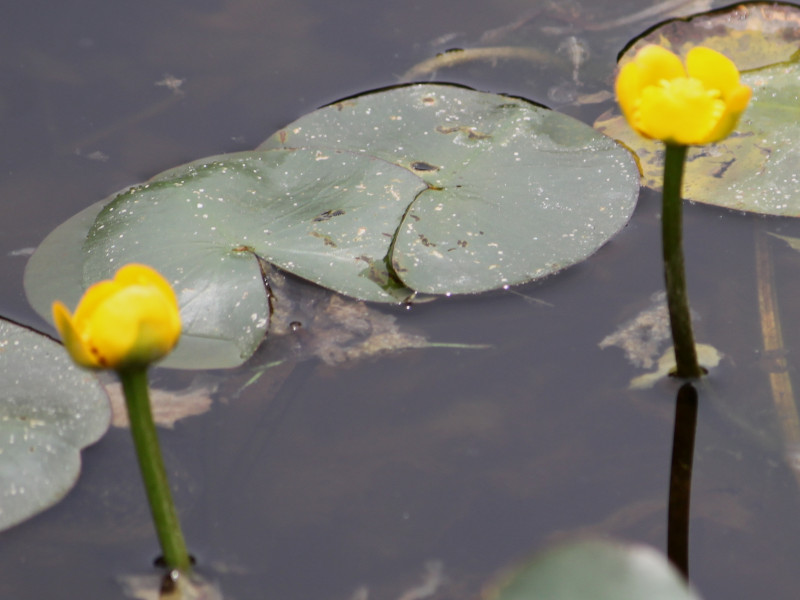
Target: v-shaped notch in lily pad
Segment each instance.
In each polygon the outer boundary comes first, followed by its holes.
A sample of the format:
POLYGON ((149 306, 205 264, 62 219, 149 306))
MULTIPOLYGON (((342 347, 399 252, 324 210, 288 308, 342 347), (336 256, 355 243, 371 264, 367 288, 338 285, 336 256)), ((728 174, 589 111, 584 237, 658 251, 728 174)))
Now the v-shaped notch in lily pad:
POLYGON ((131 261, 150 264, 169 279, 178 294, 185 332, 176 352, 165 360, 165 365, 201 368, 233 366, 248 358, 264 338, 271 311, 262 267, 267 262, 330 289, 365 301, 400 302, 419 292, 441 294, 478 292, 524 282, 547 275, 586 258, 623 227, 632 213, 638 193, 638 171, 630 154, 616 143, 574 119, 518 99, 438 84, 401 86, 352 99, 315 111, 275 134, 256 151, 214 156, 169 170, 86 211, 52 233, 33 256, 26 272, 26 290, 33 306, 47 317, 52 299, 76 302, 81 290, 131 261))
MULTIPOLYGON (((351 296, 368 300, 396 302, 413 292, 406 290, 398 297, 387 291, 384 258, 408 204, 426 185, 409 171, 364 154, 338 150, 294 149, 243 152, 207 158, 164 172, 149 182, 119 195, 99 213, 83 246, 86 253, 84 279, 90 281, 110 275, 110 269, 135 257, 143 263, 159 265, 166 277, 185 284, 187 268, 194 262, 204 270, 190 277, 191 281, 207 278, 209 270, 220 275, 221 282, 247 280, 263 291, 260 272, 254 268, 253 255, 306 279, 351 296), (244 263, 242 274, 237 272, 237 265, 244 263)), ((190 297, 219 294, 192 288, 190 297)), ((234 307, 240 294, 234 291, 235 298, 223 300, 224 305, 234 307)), ((247 288, 242 293, 258 295, 255 289, 247 288)), ((177 288, 180 297, 187 289, 177 288)))

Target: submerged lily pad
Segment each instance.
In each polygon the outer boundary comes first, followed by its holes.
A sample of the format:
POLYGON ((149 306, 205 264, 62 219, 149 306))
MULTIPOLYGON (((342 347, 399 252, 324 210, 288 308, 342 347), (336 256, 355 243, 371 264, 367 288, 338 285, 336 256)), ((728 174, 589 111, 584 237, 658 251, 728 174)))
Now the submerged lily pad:
POLYGON ((566 545, 543 554, 509 576, 486 595, 488 600, 527 600, 531 599, 566 600, 586 599, 605 600, 700 600, 698 596, 665 557, 653 549, 642 545, 628 545, 605 541, 586 541, 566 545))
POLYGON ((517 99, 445 85, 411 85, 369 94, 319 109, 276 133, 256 151, 214 156, 169 170, 74 217, 51 234, 33 256, 26 271, 25 286, 33 307, 48 318, 53 299, 76 302, 85 286, 110 276, 125 262, 142 262, 155 267, 171 282, 178 294, 185 331, 181 343, 165 365, 200 368, 236 366, 250 356, 265 336, 269 321, 268 264, 357 299, 384 302, 404 301, 418 292, 443 294, 478 292, 540 278, 588 257, 627 223, 638 195, 638 174, 630 154, 616 143, 574 119, 517 99))
POLYGON ((63 348, 51 339, 8 321, 0 320, 0 531, 13 526, 55 504, 72 488, 80 472, 80 450, 98 440, 107 431, 110 421, 109 400, 93 374, 76 368, 63 348))
MULTIPOLYGON (((716 144, 689 149, 684 185, 684 197, 691 200, 744 211, 785 216, 800 216, 800 182, 796 167, 800 158, 800 65, 797 61, 796 51, 800 40, 800 8, 789 5, 745 4, 745 5, 665 23, 631 45, 620 58, 620 65, 626 62, 644 45, 657 42, 683 56, 694 46, 701 45, 713 48, 729 56, 742 71, 742 81, 753 88, 753 97, 734 134, 716 144)), ((654 189, 662 188, 663 144, 639 136, 627 124, 624 118, 616 114, 605 114, 595 123, 595 127, 631 148, 639 158, 643 184, 654 189)))

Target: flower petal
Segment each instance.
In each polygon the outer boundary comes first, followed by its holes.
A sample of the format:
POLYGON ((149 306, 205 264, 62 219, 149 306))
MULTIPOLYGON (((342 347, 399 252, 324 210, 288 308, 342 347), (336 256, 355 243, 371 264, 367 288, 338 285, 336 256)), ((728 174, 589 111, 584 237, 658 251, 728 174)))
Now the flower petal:
POLYGON ((74 361, 83 367, 96 368, 100 366, 96 358, 91 354, 86 346, 82 337, 76 328, 72 316, 67 308, 63 303, 56 301, 53 305, 52 310, 55 325, 61 337, 65 347, 74 361))
MULTIPOLYGON (((659 85, 661 81, 687 76, 683 65, 677 56, 663 47, 655 45, 648 45, 638 51, 632 60, 621 68, 615 84, 616 95, 622 111, 627 120, 635 127, 636 115, 643 91, 649 87, 659 85)), ((646 131, 640 131, 643 135, 649 135, 646 131)))
POLYGON ((699 81, 683 78, 679 78, 656 87, 650 87, 643 91, 637 126, 651 137, 670 143, 689 145, 703 143, 724 110, 721 100, 711 97, 699 81))
POLYGON ((629 62, 621 68, 615 83, 615 90, 617 99, 624 116, 630 123, 637 108, 643 88, 642 81, 641 70, 635 62, 629 62))
POLYGON ((718 141, 731 133, 750 100, 751 90, 740 82, 740 76, 735 64, 721 53, 705 47, 692 48, 687 55, 687 65, 685 70, 677 56, 662 46, 650 45, 639 50, 631 61, 622 67, 616 82, 617 97, 624 116, 632 127, 642 135, 669 143, 688 145, 699 145, 718 141))
POLYGON ((742 86, 726 105, 726 109, 713 129, 708 135, 708 141, 715 142, 723 139, 730 135, 737 125, 741 115, 748 103, 752 92, 750 88, 746 86, 742 86))
POLYGON ((641 80, 642 86, 657 85, 660 81, 687 77, 687 72, 679 57, 662 46, 651 44, 638 51, 633 60, 641 70, 641 80))
POLYGON ((154 286, 160 290, 163 295, 173 300, 177 304, 177 300, 174 291, 165 278, 152 268, 146 265, 131 263, 122 267, 115 275, 114 280, 123 286, 134 285, 154 286))
POLYGON ((134 345, 138 334, 138 314, 129 310, 129 305, 119 302, 119 296, 124 292, 119 292, 98 306, 86 324, 85 333, 93 353, 97 355, 98 362, 105 368, 114 368, 118 367, 134 345))
POLYGON ((163 357, 175 347, 181 334, 180 312, 175 293, 164 278, 153 269, 145 265, 131 264, 120 269, 113 280, 102 281, 90 286, 72 316, 63 304, 56 302, 53 307, 54 321, 73 359, 80 365, 93 368, 125 369, 131 367, 145 366, 163 357))
POLYGON ((749 86, 741 85, 737 88, 728 94, 725 100, 726 105, 730 111, 739 115, 745 110, 752 96, 752 90, 749 86))
POLYGON ((138 285, 131 285, 122 289, 97 308, 91 319, 87 333, 102 365, 113 368, 136 365, 145 365, 163 357, 174 347, 180 334, 180 319, 170 302, 157 288, 138 285))
POLYGON ((734 63, 724 55, 712 49, 705 47, 694 47, 688 53, 686 59, 687 70, 689 77, 700 80, 708 90, 719 90, 723 99, 727 99, 730 94, 740 87, 740 75, 734 63))
POLYGON ((707 88, 719 90, 725 105, 725 109, 718 121, 708 135, 708 141, 718 141, 728 136, 736 126, 740 116, 749 102, 752 92, 750 88, 740 83, 740 75, 734 63, 724 55, 709 48, 703 47, 695 47, 687 54, 687 69, 690 76, 701 80, 707 88))
POLYGON ((84 322, 95 312, 97 306, 103 303, 109 297, 118 291, 119 287, 118 284, 111 280, 103 280, 90 286, 81 298, 73 316, 76 327, 81 330, 84 322))

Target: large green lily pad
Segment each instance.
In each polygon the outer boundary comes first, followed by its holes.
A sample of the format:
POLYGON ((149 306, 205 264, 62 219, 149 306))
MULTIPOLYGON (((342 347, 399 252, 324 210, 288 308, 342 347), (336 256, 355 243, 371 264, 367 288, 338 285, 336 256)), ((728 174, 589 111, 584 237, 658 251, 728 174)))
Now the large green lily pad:
MULTIPOLYGON (((800 182, 796 167, 800 158, 800 67, 795 53, 800 39, 800 8, 789 5, 756 3, 744 5, 665 23, 631 45, 620 58, 620 64, 627 62, 639 48, 649 43, 660 44, 683 56, 694 46, 703 45, 719 50, 731 58, 742 71, 742 81, 753 88, 753 97, 734 134, 720 143, 689 149, 683 193, 686 199, 744 211, 785 216, 800 216, 800 182)), ((609 113, 597 120, 595 127, 631 148, 639 157, 643 184, 654 189, 662 188, 663 144, 643 138, 634 132, 619 114, 609 113)))
POLYGON ((8 321, 0 320, 0 531, 9 528, 55 504, 72 488, 80 472, 80 450, 101 438, 110 424, 110 407, 108 398, 93 374, 76 368, 63 348, 51 339, 8 321))
POLYGON ((699 600, 699 596, 690 588, 680 574, 670 565, 665 557, 651 548, 645 546, 593 540, 569 544, 544 553, 503 580, 486 595, 487 600, 576 600, 580 599, 603 600, 699 600))
POLYGON ((548 275, 588 257, 629 221, 638 193, 633 164, 624 149, 572 118, 518 99, 445 85, 411 85, 345 100, 306 115, 273 135, 260 148, 336 148, 365 153, 404 167, 428 184, 410 206, 399 227, 391 255, 392 266, 404 283, 416 291, 440 294, 477 292, 525 282, 548 275))
POLYGON ((54 298, 75 304, 85 288, 130 261, 150 264, 169 279, 178 294, 185 330, 180 344, 164 365, 197 368, 236 366, 250 356, 266 334, 270 313, 265 267, 268 263, 330 289, 365 301, 396 302, 412 299, 417 292, 445 294, 478 292, 540 278, 589 257, 630 219, 638 193, 638 173, 630 154, 615 142, 573 119, 518 99, 446 85, 411 85, 369 94, 320 109, 276 133, 256 151, 210 157, 169 170, 74 217, 51 234, 32 257, 24 280, 31 305, 48 318, 54 298))

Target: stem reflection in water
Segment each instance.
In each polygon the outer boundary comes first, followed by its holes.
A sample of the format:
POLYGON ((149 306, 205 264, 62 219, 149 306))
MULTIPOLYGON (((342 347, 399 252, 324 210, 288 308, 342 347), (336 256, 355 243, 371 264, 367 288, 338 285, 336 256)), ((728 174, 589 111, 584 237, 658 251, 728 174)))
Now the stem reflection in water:
POLYGON ((689 522, 691 483, 698 404, 698 394, 691 383, 685 383, 678 391, 676 405, 669 493, 667 551, 668 557, 687 579, 689 575, 689 522))

